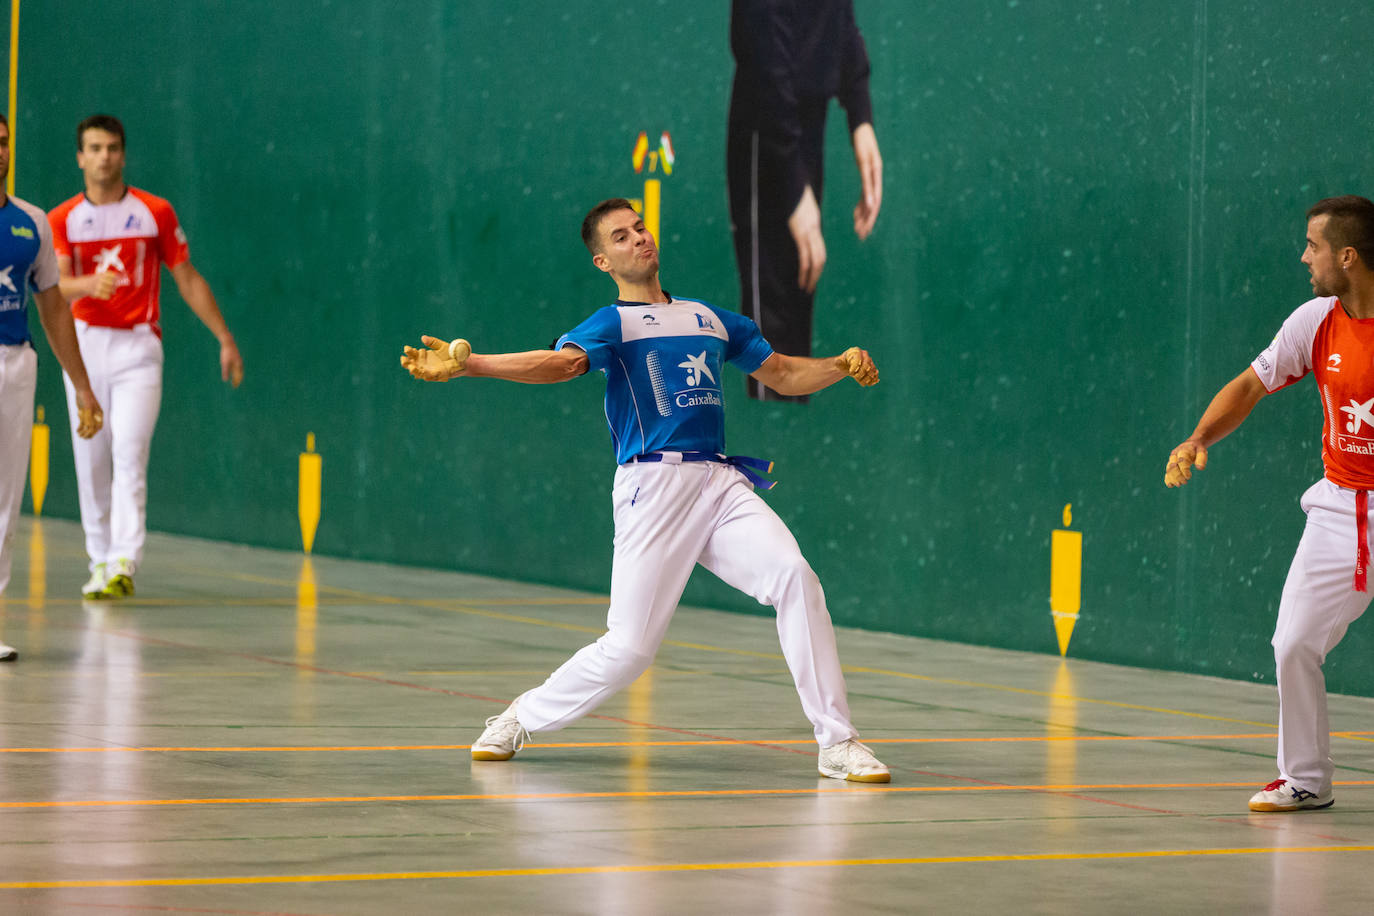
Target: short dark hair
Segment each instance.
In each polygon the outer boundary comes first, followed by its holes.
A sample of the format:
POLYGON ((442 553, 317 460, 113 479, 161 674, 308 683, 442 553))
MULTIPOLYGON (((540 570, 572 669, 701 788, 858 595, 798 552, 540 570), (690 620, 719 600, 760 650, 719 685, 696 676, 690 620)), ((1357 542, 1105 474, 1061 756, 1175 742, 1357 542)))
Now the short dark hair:
POLYGON ((0 114, 0 125, 5 126, 8 130, 8 120, 4 114, 0 114))
POLYGON ((629 200, 624 198, 612 198, 603 201, 594 206, 587 214, 583 221, 581 229, 581 236, 584 243, 590 252, 596 255, 599 251, 599 240, 596 235, 602 219, 609 213, 624 209, 634 210, 633 206, 629 200))
POLYGON ((1374 270, 1374 202, 1354 194, 1322 199, 1308 210, 1307 216, 1309 220, 1322 214, 1329 217, 1323 233, 1328 243, 1338 250, 1348 247, 1354 248, 1368 269, 1374 270))
POLYGON ((124 128, 121 122, 113 116, 104 114, 95 114, 81 121, 77 128, 76 135, 77 150, 81 151, 83 147, 83 136, 86 131, 92 129, 99 129, 115 135, 119 138, 121 147, 126 145, 124 128))

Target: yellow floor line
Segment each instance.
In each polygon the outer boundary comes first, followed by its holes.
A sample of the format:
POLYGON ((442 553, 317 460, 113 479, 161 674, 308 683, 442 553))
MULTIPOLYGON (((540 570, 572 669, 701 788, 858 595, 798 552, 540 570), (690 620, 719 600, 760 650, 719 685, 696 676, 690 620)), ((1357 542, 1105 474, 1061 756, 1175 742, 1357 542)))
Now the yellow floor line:
POLYGON ((1319 846, 1141 850, 1113 852, 1018 854, 729 862, 669 863, 645 865, 605 865, 336 874, 68 880, 0 882, 0 889, 65 889, 111 887, 154 887, 279 884, 479 878, 520 878, 610 874, 629 874, 812 868, 845 868, 850 867, 1053 862, 1262 855, 1374 852, 1374 845, 1354 846, 1319 846))

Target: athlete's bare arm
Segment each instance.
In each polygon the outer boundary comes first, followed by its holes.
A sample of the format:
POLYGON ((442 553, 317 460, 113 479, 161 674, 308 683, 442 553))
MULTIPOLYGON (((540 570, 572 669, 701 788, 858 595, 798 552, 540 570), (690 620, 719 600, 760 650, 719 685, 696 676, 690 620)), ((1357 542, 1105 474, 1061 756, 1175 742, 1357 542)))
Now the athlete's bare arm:
POLYGON ((72 275, 72 259, 68 256, 57 256, 61 294, 69 302, 79 298, 88 297, 104 300, 111 298, 118 282, 119 274, 112 271, 104 271, 77 277, 72 275))
POLYGON ((879 373, 867 351, 857 347, 851 347, 839 356, 824 358, 797 357, 776 353, 772 354, 751 376, 777 393, 790 396, 811 394, 850 376, 863 386, 876 385, 879 380, 879 373))
POLYGON ((589 368, 589 359, 582 350, 575 347, 565 347, 559 350, 541 350, 496 354, 471 353, 462 364, 453 360, 449 356, 449 342, 427 335, 422 335, 423 348, 404 346, 400 363, 415 378, 428 381, 446 381, 451 378, 493 378, 531 384, 549 384, 567 381, 585 374, 589 368))
POLYGON ((208 283, 188 260, 170 269, 179 292, 187 304, 207 328, 213 333, 220 345, 219 359, 222 379, 237 389, 243 378, 243 361, 233 336, 229 330, 208 283))
POLYGON ((1219 391, 1209 404, 1191 436, 1172 451, 1166 464, 1165 483, 1169 488, 1183 486, 1191 479, 1193 467, 1204 468, 1207 462, 1207 449, 1238 428, 1254 407, 1268 392, 1252 368, 1247 368, 1219 391))
POLYGON ((91 387, 86 369, 80 353, 71 311, 57 286, 33 294, 40 320, 50 345, 60 364, 72 382, 78 410, 78 436, 89 438, 99 431, 103 423, 103 411, 91 387))

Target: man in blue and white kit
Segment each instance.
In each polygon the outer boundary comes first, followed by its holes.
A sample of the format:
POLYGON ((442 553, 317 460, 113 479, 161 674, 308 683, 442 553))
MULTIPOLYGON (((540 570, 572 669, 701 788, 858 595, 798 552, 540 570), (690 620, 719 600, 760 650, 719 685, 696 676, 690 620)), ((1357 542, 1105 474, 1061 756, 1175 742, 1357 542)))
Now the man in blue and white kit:
MULTIPOLYGON (((33 289, 39 317, 54 353, 75 386, 79 434, 89 439, 103 424, 103 414, 91 387, 78 347, 72 316, 59 290, 59 274, 48 220, 41 209, 7 194, 3 186, 10 166, 9 122, 0 115, 0 596, 4 593, 11 574, 11 547, 24 489, 32 431, 32 418, 37 378, 37 358, 27 324, 27 287, 33 289)), ((0 661, 14 661, 18 651, 0 642, 0 661)))
POLYGON ((619 462, 612 493, 615 530, 608 631, 493 718, 470 751, 475 760, 510 760, 531 734, 565 727, 632 682, 651 664, 692 570, 698 563, 732 586, 775 608, 783 653, 821 749, 817 767, 823 776, 862 782, 889 782, 889 771, 858 738, 849 716, 845 684, 822 588, 789 530, 754 490, 767 463, 725 456, 721 374, 727 361, 781 394, 810 394, 849 376, 866 386, 878 383, 878 371, 866 352, 856 347, 835 358, 816 359, 775 354, 750 319, 696 300, 672 298, 660 287, 657 243, 626 199, 612 199, 595 206, 585 218, 581 233, 596 266, 616 281, 620 298, 559 339, 554 349, 501 354, 473 354, 465 341, 422 337, 425 348, 406 347, 401 362, 418 379, 441 381, 456 377, 489 377, 529 383, 565 382, 595 368, 607 377, 606 412, 619 462))

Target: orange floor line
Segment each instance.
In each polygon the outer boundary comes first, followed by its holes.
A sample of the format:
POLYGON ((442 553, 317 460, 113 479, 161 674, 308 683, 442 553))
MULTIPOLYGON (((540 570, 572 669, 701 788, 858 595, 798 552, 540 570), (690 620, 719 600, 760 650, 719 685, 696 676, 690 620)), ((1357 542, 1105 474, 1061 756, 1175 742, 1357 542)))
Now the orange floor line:
MULTIPOLYGON (((767 789, 634 790, 591 792, 515 793, 426 795, 326 796, 290 797, 78 800, 21 802, 0 801, 0 809, 76 808, 157 806, 238 805, 282 805, 398 802, 622 799, 701 797, 824 795, 876 792, 897 793, 1034 792, 1072 792, 1114 790, 1167 790, 1253 787, 1253 781, 1230 782, 1030 785, 988 784, 948 786, 910 786, 870 785, 827 788, 767 789)), ((1374 780, 1336 781, 1335 786, 1348 787, 1374 786, 1374 780)))
MULTIPOLYGON (((126 747, 32 747, 0 748, 0 753, 148 753, 174 752, 192 753, 271 752, 360 752, 383 751, 445 751, 468 750, 470 745, 442 745, 233 746, 148 746, 126 747)), ((1093 736, 1089 735, 994 736, 890 738, 863 738, 866 744, 985 743, 1026 742, 1182 741, 1272 739, 1273 733, 1245 734, 1093 736)), ((750 745, 810 745, 814 739, 713 739, 709 740, 659 741, 537 742, 540 748, 675 747, 750 745)), ((1344 737, 1360 733, 1332 732, 1333 737, 1344 737)))
POLYGON ((626 873, 631 874, 778 869, 1006 863, 1011 862, 1053 862, 1149 858, 1374 852, 1374 845, 1329 845, 1319 846, 1257 847, 996 854, 983 855, 717 862, 563 866, 371 873, 273 875, 173 878, 79 879, 40 881, 0 882, 0 889, 73 889, 78 888, 255 885, 333 882, 456 879, 467 878, 523 878, 626 873))

